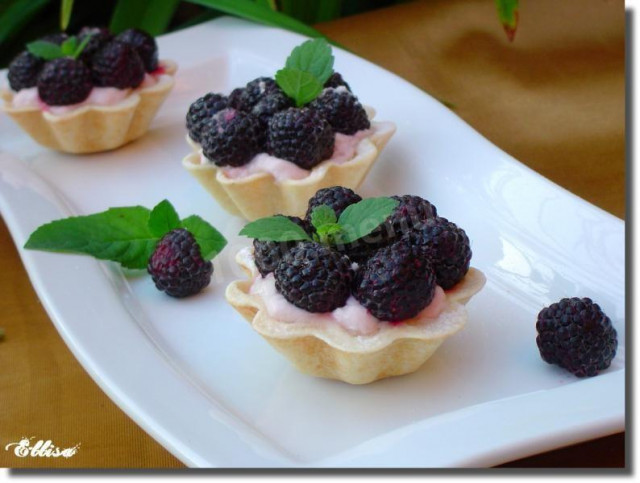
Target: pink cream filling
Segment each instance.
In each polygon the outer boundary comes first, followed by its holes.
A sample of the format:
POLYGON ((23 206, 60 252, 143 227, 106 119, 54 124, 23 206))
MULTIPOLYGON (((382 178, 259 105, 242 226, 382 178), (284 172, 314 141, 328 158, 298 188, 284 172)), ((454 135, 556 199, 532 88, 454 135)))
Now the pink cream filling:
MULTIPOLYGON (((41 100, 38 94, 37 87, 22 89, 15 94, 12 101, 13 106, 17 108, 24 108, 37 107, 44 111, 48 112, 55 115, 62 115, 73 111, 81 107, 93 105, 100 106, 112 106, 117 104, 130 95, 133 89, 120 89, 113 87, 93 87, 88 97, 82 102, 70 105, 60 106, 52 106, 48 105, 41 100)), ((146 73, 142 83, 137 89, 145 88, 155 85, 163 71, 159 69, 151 74, 146 73)))
MULTIPOLYGON (((244 178, 259 173, 269 173, 278 181, 290 179, 302 179, 308 177, 312 171, 306 170, 289 161, 272 156, 266 153, 260 153, 253 158, 250 162, 245 165, 238 167, 222 167, 221 170, 227 178, 236 179, 244 178)), ((361 140, 371 135, 374 129, 367 129, 359 131, 352 135, 348 135, 340 133, 335 133, 335 142, 333 154, 327 161, 332 162, 337 164, 341 164, 353 158, 356 153, 357 147, 361 140)), ((211 162, 201 153, 200 164, 208 164, 211 162)))
POLYGON ((351 295, 344 306, 327 313, 311 313, 297 307, 290 303, 276 290, 274 275, 270 273, 267 277, 256 276, 250 289, 250 293, 261 297, 268 313, 271 317, 280 321, 290 323, 302 323, 317 324, 336 323, 352 334, 365 336, 375 334, 384 327, 401 324, 411 324, 418 325, 425 324, 436 318, 444 311, 446 304, 446 296, 444 291, 440 286, 436 286, 434 297, 430 304, 415 317, 401 322, 389 322, 381 321, 375 317, 351 295))

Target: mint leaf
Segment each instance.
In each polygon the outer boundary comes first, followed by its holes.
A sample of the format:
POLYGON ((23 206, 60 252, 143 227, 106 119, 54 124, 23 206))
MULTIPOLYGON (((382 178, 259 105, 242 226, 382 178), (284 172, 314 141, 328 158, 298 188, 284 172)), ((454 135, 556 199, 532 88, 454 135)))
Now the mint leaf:
POLYGON ((227 243, 225 237, 216 229, 202 218, 196 215, 192 215, 184 219, 180 222, 181 226, 191 232, 200 247, 202 257, 207 260, 210 260, 220 253, 227 243))
POLYGON ((43 41, 35 41, 26 45, 27 50, 32 54, 45 60, 51 60, 56 58, 63 57, 64 55, 60 46, 51 42, 43 41))
POLYGON ((335 212, 330 206, 326 205, 320 205, 313 209, 311 215, 311 222, 313 226, 317 229, 321 228, 324 224, 334 224, 337 222, 337 218, 335 212))
POLYGON ((64 56, 67 56, 72 57, 74 54, 76 50, 77 46, 77 40, 74 36, 67 38, 60 46, 62 52, 64 56))
POLYGON ((284 216, 280 215, 270 217, 262 218, 249 223, 239 232, 240 235, 265 241, 275 241, 280 242, 284 241, 305 240, 311 240, 308 234, 299 226, 284 216))
POLYGON ((148 228, 153 235, 160 238, 170 231, 181 226, 179 217, 176 211, 169 201, 165 199, 155 206, 149 215, 148 228))
POLYGON ((518 14, 519 4, 518 0, 495 0, 497 11, 501 23, 510 42, 514 40, 518 22, 518 14))
POLYGON ((308 40, 293 49, 285 64, 286 68, 295 69, 312 74, 323 86, 333 72, 334 58, 332 54, 331 48, 326 40, 318 38, 319 39, 308 40))
POLYGON ((136 269, 145 268, 158 240, 148 228, 149 210, 141 206, 130 207, 112 208, 100 213, 84 216, 71 217, 51 222, 40 227, 31 234, 24 247, 28 249, 87 254, 99 259, 117 261, 127 268, 136 269))
POLYGON ((388 218, 399 202, 391 198, 385 197, 377 197, 375 198, 368 198, 347 207, 339 217, 338 222, 341 226, 343 230, 339 237, 341 243, 350 243, 370 233, 388 218))
POLYGON ((298 69, 285 67, 277 72, 275 76, 276 82, 286 95, 294 100, 297 107, 301 107, 317 97, 323 88, 323 83, 318 80, 313 74, 298 69))

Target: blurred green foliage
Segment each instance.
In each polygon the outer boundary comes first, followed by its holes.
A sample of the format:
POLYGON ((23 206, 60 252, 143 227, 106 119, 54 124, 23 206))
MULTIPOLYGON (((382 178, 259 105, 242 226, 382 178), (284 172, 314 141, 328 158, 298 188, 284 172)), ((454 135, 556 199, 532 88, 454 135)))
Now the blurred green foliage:
POLYGON ((107 26, 117 32, 133 27, 141 28, 155 35, 182 29, 211 19, 224 14, 231 14, 270 25, 278 26, 312 36, 321 35, 309 26, 313 24, 402 2, 407 0, 76 0, 72 2, 65 0, 0 0, 0 67, 5 68, 13 57, 23 50, 26 43, 44 35, 61 31, 61 22, 68 20, 67 31, 73 33, 84 25, 107 26), (69 17, 70 3, 73 8, 69 17))

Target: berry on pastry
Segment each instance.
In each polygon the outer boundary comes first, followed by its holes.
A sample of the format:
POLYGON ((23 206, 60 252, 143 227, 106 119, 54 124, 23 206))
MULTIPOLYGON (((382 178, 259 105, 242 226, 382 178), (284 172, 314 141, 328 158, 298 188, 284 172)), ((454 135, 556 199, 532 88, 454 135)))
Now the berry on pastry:
MULTIPOLYGON (((343 187, 335 186, 318 192, 309 202, 309 211, 305 220, 278 215, 257 220, 246 225, 239 234, 254 238, 253 248, 247 247, 238 253, 237 260, 249 275, 249 280, 235 281, 226 290, 227 300, 251 323, 253 328, 303 372, 321 377, 337 379, 354 384, 363 384, 387 377, 414 372, 430 357, 444 340, 462 328, 468 319, 464 304, 484 286, 485 278, 480 271, 467 265, 462 277, 454 285, 447 288, 440 286, 435 269, 449 246, 448 237, 423 233, 423 224, 435 218, 435 207, 420 197, 360 198, 357 194, 343 187), (421 219, 414 228, 415 236, 407 235, 399 239, 386 238, 362 261, 344 249, 378 229, 397 213, 406 214, 416 207, 421 219)), ((438 219, 438 226, 448 233, 454 229, 443 219, 438 219)))
POLYGON ((210 93, 205 96, 225 98, 228 107, 257 117, 266 140, 260 151, 238 163, 226 163, 204 145, 201 132, 216 115, 217 109, 205 109, 201 97, 190 106, 186 119, 188 135, 186 139, 195 151, 183 159, 183 165, 214 197, 226 210, 251 220, 278 213, 293 216, 304 216, 307 200, 319 189, 337 184, 354 190, 359 186, 381 151, 395 131, 394 123, 373 121, 373 111, 364 107, 339 73, 333 70, 334 59, 330 47, 324 40, 316 39, 305 42, 293 49, 283 68, 277 71, 273 77, 263 76, 252 80, 245 85, 232 89, 228 95, 221 93, 210 93))
POLYGON ((113 149, 140 137, 147 131, 152 119, 173 86, 173 75, 177 66, 171 61, 157 62, 158 53, 155 39, 142 31, 127 31, 115 37, 108 29, 99 27, 83 27, 74 37, 63 33, 46 36, 32 43, 11 62, 8 73, 9 89, 1 92, 4 103, 0 108, 16 121, 35 141, 44 146, 70 153, 89 153, 113 149))

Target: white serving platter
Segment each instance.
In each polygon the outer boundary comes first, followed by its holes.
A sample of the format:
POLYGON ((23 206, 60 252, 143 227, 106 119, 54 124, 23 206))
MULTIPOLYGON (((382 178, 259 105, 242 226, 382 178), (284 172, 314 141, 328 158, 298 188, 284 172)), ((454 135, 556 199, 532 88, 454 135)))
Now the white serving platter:
POLYGON ((250 242, 236 235, 244 222, 225 213, 180 165, 190 148, 185 142, 184 116, 191 102, 208 91, 227 92, 261 75, 273 75, 302 36, 230 18, 224 18, 159 38, 161 57, 179 62, 176 86, 145 138, 115 151, 87 156, 64 155, 37 146, 5 116, 0 117, 0 209, 39 297, 66 344, 101 388, 138 424, 184 463, 192 467, 471 467, 490 466, 581 441, 625 430, 625 223, 546 180, 490 143, 437 101, 392 73, 336 48, 334 63, 363 103, 375 107, 378 120, 393 120, 399 128, 360 190, 363 195, 417 194, 436 204, 439 214, 464 227, 472 241, 473 264, 487 275, 488 284, 468 305, 469 321, 464 330, 447 341, 422 369, 410 375, 358 386, 301 375, 275 351, 224 301, 225 285, 243 275, 233 260, 236 251, 250 242), (156 290, 148 276, 125 276, 117 266, 87 257, 22 250, 29 234, 42 223, 73 214, 89 214, 112 207, 140 204, 150 208, 167 197, 182 215, 199 214, 220 229, 231 242, 216 260, 212 284, 198 296, 177 301, 156 290), (598 302, 612 320, 619 334, 619 351, 610 368, 595 378, 580 379, 541 360, 535 342, 535 319, 541 308, 566 296, 589 296, 598 302))

